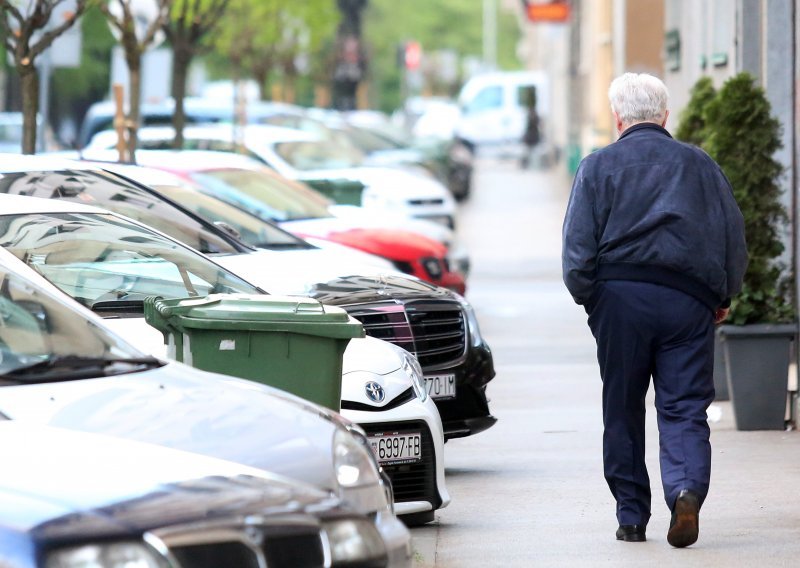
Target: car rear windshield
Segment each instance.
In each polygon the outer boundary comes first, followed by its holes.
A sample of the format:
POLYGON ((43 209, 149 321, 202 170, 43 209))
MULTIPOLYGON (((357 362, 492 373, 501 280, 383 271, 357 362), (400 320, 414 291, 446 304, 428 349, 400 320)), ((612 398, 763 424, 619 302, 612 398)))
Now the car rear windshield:
POLYGON ((228 168, 198 172, 191 174, 192 180, 205 190, 216 197, 243 209, 254 215, 276 221, 283 221, 331 217, 328 208, 330 201, 308 188, 281 178, 264 170, 228 168))
POLYGON ((218 293, 259 293, 259 290, 192 250, 147 228, 111 214, 79 213, 32 213, 0 216, 0 244, 60 289, 87 307, 100 311, 113 311, 114 306, 140 304, 148 296, 180 298, 218 293))
POLYGON ((242 241, 254 247, 278 250, 290 248, 295 249, 305 248, 310 249, 314 247, 295 236, 255 216, 216 198, 192 189, 175 185, 153 187, 160 193, 179 203, 185 208, 206 220, 219 226, 222 225, 234 230, 242 241))
POLYGON ((171 204, 118 176, 99 170, 75 170, 4 173, 0 178, 0 193, 49 198, 55 198, 73 202, 94 205, 134 219, 165 233, 193 248, 207 254, 233 254, 239 252, 231 243, 190 216, 179 211, 171 204))
POLYGON ((340 169, 358 167, 364 162, 364 155, 352 145, 338 144, 332 140, 319 140, 284 142, 275 143, 275 152, 293 167, 299 170, 306 171, 333 169, 340 169))

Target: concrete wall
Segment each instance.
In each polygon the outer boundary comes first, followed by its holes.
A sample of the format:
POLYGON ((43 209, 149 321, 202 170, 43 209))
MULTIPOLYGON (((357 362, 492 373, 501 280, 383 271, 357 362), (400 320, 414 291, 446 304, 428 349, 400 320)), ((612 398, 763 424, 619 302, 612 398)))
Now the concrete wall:
MULTIPOLYGON (((664 0, 626 0, 625 9, 624 35, 625 39, 624 52, 624 71, 652 74, 659 77, 663 77, 663 43, 662 38, 664 22, 664 0)), ((623 70, 617 69, 615 75, 623 70)))
POLYGON ((680 45, 680 53, 677 61, 672 61, 667 51, 665 60, 664 79, 670 93, 671 114, 666 128, 673 130, 677 126, 680 113, 688 102, 690 90, 701 76, 710 76, 718 89, 730 77, 737 72, 737 60, 742 57, 737 51, 737 2, 750 0, 664 0, 665 11, 664 28, 665 35, 676 34, 680 45))

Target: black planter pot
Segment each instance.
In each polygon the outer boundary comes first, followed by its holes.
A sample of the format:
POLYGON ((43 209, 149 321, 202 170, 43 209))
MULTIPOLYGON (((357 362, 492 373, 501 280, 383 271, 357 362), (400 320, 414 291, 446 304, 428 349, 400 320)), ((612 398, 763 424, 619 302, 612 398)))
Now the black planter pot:
POLYGON ((784 430, 788 386, 787 382, 791 344, 797 333, 797 324, 759 324, 743 326, 721 325, 720 334, 724 350, 727 379, 737 430, 784 430))

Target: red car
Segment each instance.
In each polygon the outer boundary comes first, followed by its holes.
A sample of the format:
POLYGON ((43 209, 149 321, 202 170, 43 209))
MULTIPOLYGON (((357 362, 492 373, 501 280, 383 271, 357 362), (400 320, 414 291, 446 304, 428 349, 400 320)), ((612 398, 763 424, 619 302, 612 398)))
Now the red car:
POLYGON ((257 162, 236 154, 192 151, 138 151, 137 162, 141 165, 153 167, 174 173, 186 180, 199 190, 246 211, 260 218, 279 223, 281 227, 301 237, 326 240, 380 256, 392 262, 398 270, 426 281, 452 290, 463 295, 466 289, 465 277, 449 265, 447 246, 418 232, 393 228, 378 228, 360 223, 356 216, 336 217, 329 210, 331 201, 306 185, 285 179, 257 162))

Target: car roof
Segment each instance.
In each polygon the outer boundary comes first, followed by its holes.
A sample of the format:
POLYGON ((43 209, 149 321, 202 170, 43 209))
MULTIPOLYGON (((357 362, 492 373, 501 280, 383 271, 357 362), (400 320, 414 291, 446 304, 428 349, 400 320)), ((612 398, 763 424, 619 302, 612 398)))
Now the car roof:
MULTIPOLYGON (((244 133, 247 144, 252 145, 268 144, 284 142, 309 141, 319 140, 321 138, 314 134, 290 128, 269 125, 249 124, 244 127, 244 133)), ((234 140, 233 126, 229 124, 215 124, 203 126, 188 126, 184 128, 184 139, 204 139, 230 142, 234 140)), ((174 129, 169 126, 141 127, 136 133, 140 141, 151 141, 170 140, 174 138, 174 129)), ((116 132, 108 130, 96 133, 87 147, 91 148, 109 148, 116 143, 116 132)))
POLYGON ((0 153, 0 174, 7 173, 29 172, 36 171, 55 171, 72 169, 93 170, 99 170, 97 167, 71 160, 62 156, 45 154, 41 155, 29 155, 6 153, 0 153))
POLYGON ((99 152, 90 159, 90 164, 101 168, 110 172, 115 173, 147 186, 184 186, 186 182, 178 176, 165 170, 155 168, 140 164, 131 164, 121 163, 114 161, 116 151, 105 151, 99 152), (103 157, 103 153, 109 153, 108 160, 103 157))
MULTIPOLYGON (((174 171, 193 171, 234 168, 239 169, 264 169, 264 164, 252 158, 231 152, 204 150, 138 150, 136 154, 138 166, 142 166, 153 172, 160 171, 161 168, 174 171)), ((141 175, 137 174, 135 166, 109 163, 107 169, 120 173, 147 185, 165 185, 166 181, 146 181, 141 175), (124 172, 126 168, 129 173, 124 172)), ((107 166, 98 162, 113 162, 116 156, 116 151, 110 150, 98 150, 90 149, 83 152, 83 159, 92 161, 103 169, 107 166)))
POLYGON ((40 213, 107 213, 107 211, 93 206, 80 204, 58 199, 50 199, 17 195, 0 194, 0 216, 10 215, 40 213))

